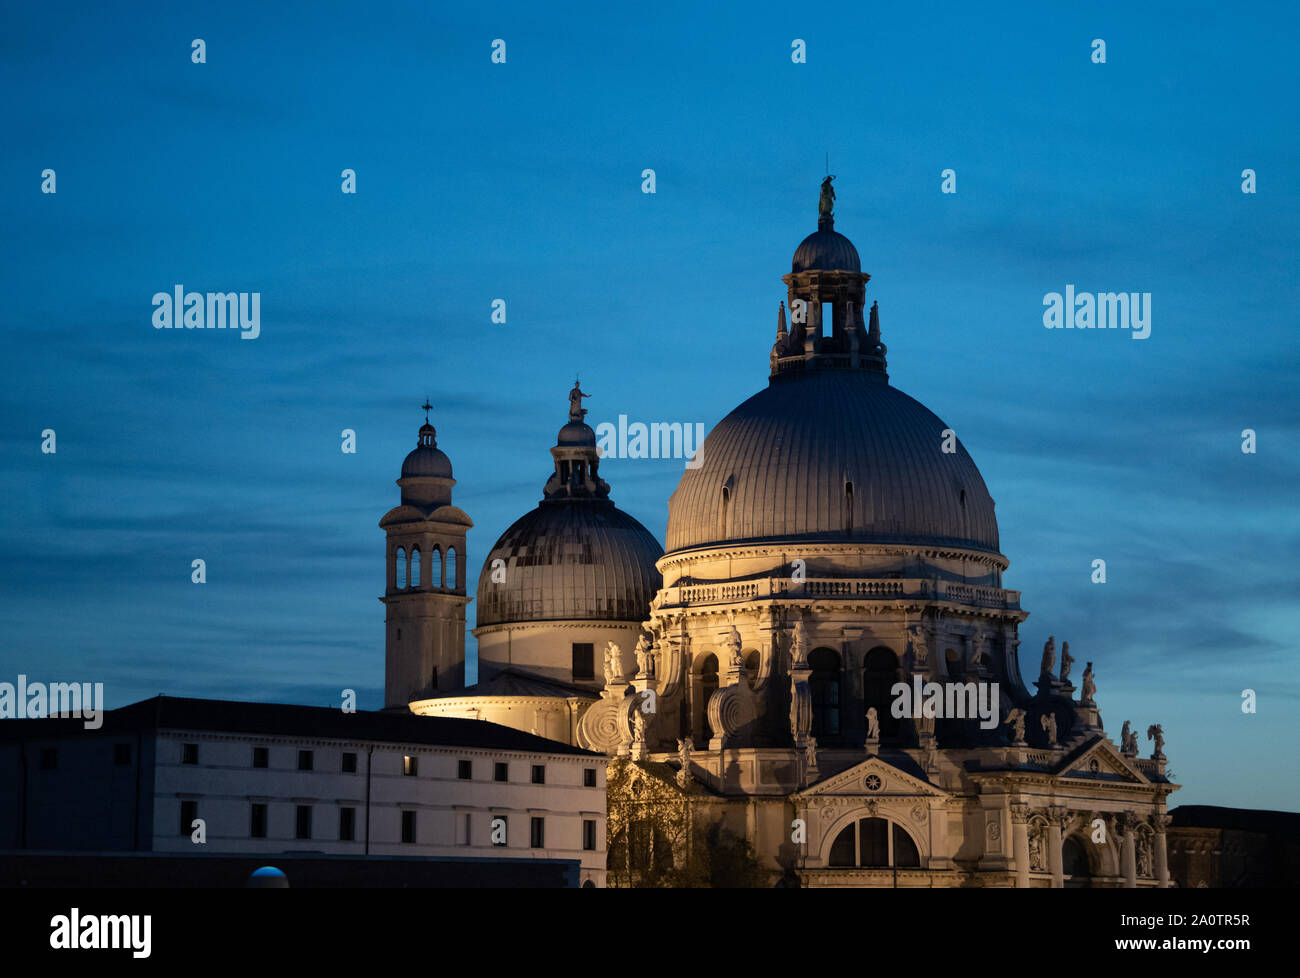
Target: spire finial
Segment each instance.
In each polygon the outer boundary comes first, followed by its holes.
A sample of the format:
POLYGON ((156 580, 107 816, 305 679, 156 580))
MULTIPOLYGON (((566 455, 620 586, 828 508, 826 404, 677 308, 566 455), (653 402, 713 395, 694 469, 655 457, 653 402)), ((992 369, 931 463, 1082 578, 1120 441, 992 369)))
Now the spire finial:
POLYGON ((420 407, 425 411, 426 417, 426 424, 429 423, 429 412, 432 408, 431 402, 429 404, 429 400, 426 396, 426 402, 420 407))

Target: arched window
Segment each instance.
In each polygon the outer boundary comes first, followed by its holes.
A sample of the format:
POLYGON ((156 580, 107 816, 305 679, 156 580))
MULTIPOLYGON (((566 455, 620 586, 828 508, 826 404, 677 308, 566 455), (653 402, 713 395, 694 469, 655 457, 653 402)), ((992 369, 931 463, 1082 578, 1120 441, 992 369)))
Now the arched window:
POLYGON ((818 648, 811 652, 808 659, 812 672, 810 679, 812 702, 812 735, 817 738, 838 736, 840 732, 840 655, 830 648, 818 648))
POLYGON ((398 546, 395 556, 395 568, 396 588, 403 589, 407 587, 408 576, 408 561, 406 552, 404 548, 398 546))
POLYGON ((455 590, 457 586, 457 553, 455 547, 449 547, 447 551, 443 587, 455 590))
POLYGON ((731 494, 730 487, 724 485, 721 490, 721 497, 720 518, 719 533, 724 537, 727 533, 727 526, 729 506, 731 494))
POLYGON ((960 656, 958 652, 951 648, 945 649, 945 659, 947 670, 948 677, 956 677, 960 672, 960 656))
POLYGON ((411 553, 411 570, 410 587, 418 587, 422 586, 424 582, 421 573, 421 553, 419 547, 413 547, 411 553))
POLYGON ((718 676, 719 665, 715 655, 709 654, 700 662, 698 684, 698 695, 694 710, 696 721, 694 726, 697 733, 696 742, 702 750, 707 743, 710 733, 707 717, 707 705, 710 697, 718 688, 719 683, 718 676))
POLYGON ((908 832, 898 824, 882 818, 875 817, 861 819, 843 829, 832 844, 828 865, 835 867, 885 868, 912 868, 920 866, 919 850, 908 832))
POLYGON ((758 678, 760 667, 760 656, 758 650, 752 650, 744 655, 744 663, 746 674, 746 679, 748 686, 751 690, 755 688, 758 678))
POLYGON ((863 675, 864 715, 868 707, 876 707, 882 739, 897 737, 900 729, 900 720, 893 716, 892 705, 893 698, 891 690, 895 683, 901 681, 898 658, 891 649, 881 646, 870 650, 865 657, 863 675))
POLYGON ((853 530, 854 490, 854 485, 852 481, 846 481, 845 486, 845 498, 846 508, 845 529, 847 533, 852 534, 853 530))
POLYGON ((1065 887, 1090 887, 1091 871, 1086 848, 1077 836, 1070 836, 1062 843, 1062 867, 1065 887))

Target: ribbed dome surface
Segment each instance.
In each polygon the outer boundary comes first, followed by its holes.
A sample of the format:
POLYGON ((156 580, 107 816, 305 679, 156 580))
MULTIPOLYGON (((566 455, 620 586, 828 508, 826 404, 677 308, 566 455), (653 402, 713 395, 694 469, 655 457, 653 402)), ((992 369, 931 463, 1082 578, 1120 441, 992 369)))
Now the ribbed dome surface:
POLYGON ((649 615, 649 605, 662 581, 654 565, 663 552, 657 540, 637 521, 606 500, 567 500, 543 503, 514 523, 501 537, 486 558, 477 590, 477 625, 569 619, 588 620, 642 621, 649 615), (505 561, 505 583, 492 583, 493 562, 499 558, 505 561))
POLYGON ((572 421, 561 428, 557 436, 557 444, 562 446, 585 445, 596 446, 596 438, 594 430, 584 423, 572 421))
POLYGON ((943 454, 941 432, 948 426, 919 402, 889 385, 880 376, 846 371, 812 371, 776 382, 738 406, 711 431, 702 446, 702 466, 686 471, 669 503, 668 552, 716 543, 750 541, 871 542, 964 547, 997 553, 999 544, 994 505, 978 469, 958 441, 956 453, 943 454), (854 484, 851 505, 845 482, 854 484), (730 489, 725 505, 723 487, 730 489))
POLYGON ((436 447, 422 445, 409 453, 402 465, 401 477, 429 477, 452 478, 452 467, 449 457, 436 447))
POLYGON ((846 271, 857 273, 861 271, 859 254, 851 241, 843 235, 831 229, 820 229, 804 239, 795 251, 792 262, 792 272, 797 273, 807 270, 846 271))

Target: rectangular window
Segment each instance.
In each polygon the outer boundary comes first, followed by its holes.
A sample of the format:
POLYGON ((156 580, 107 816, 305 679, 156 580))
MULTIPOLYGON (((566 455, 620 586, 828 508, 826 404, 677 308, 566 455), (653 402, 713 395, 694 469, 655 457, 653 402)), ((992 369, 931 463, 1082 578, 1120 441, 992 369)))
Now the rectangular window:
POLYGON ((131 745, 124 743, 114 744, 114 764, 118 766, 125 766, 131 764, 131 745))
POLYGON ((355 837, 355 823, 356 809, 353 807, 341 807, 339 810, 339 837, 340 841, 354 841, 355 837))
POLYGON ((596 848, 596 820, 583 820, 583 849, 589 851, 594 851, 596 848))
POLYGON ((533 765, 531 780, 533 784, 545 784, 545 765, 533 765))
POLYGON ((357 754, 353 752, 343 752, 342 759, 341 769, 343 773, 356 773, 357 769, 357 754))
POLYGON ((464 817, 464 845, 468 846, 472 845, 472 817, 470 813, 466 813, 464 817))
POLYGON ((298 839, 311 839, 312 806, 308 805, 300 805, 296 807, 296 816, 295 837, 298 839))
POLYGON ((402 811, 402 843, 416 843, 416 812, 412 811, 402 811))
POLYGON ((40 752, 40 770, 57 770, 58 752, 57 748, 50 747, 48 748, 42 748, 40 752))
POLYGON ((265 747, 253 747, 253 768, 269 768, 269 749, 265 747))
POLYGON ((458 778, 462 780, 472 780, 472 762, 469 760, 458 760, 458 778))
POLYGON ((263 803, 254 803, 251 807, 250 830, 250 838, 266 838, 267 832, 267 805, 263 803))
POLYGON ((190 836, 193 830, 193 821, 198 818, 197 811, 197 801, 191 800, 183 800, 181 803, 180 814, 180 830, 179 834, 183 836, 190 836))
POLYGON ((298 750, 298 770, 303 771, 309 771, 313 770, 314 760, 314 752, 311 750, 298 750))
POLYGON ((544 840, 544 819, 541 817, 532 817, 530 821, 530 843, 533 848, 543 848, 545 843, 544 840))
POLYGON ((584 768, 584 787, 596 787, 597 783, 597 771, 593 768, 584 768))
POLYGON ((189 765, 198 765, 198 744, 194 743, 184 743, 182 751, 182 764, 189 765))
POLYGON ((594 678, 594 643, 572 643, 572 678, 577 680, 594 678))
POLYGON ((403 762, 403 776, 416 776, 418 771, 418 757, 411 755, 404 755, 403 762))
POLYGON ((508 782, 508 763, 504 762, 496 762, 494 768, 494 780, 498 782, 508 782))

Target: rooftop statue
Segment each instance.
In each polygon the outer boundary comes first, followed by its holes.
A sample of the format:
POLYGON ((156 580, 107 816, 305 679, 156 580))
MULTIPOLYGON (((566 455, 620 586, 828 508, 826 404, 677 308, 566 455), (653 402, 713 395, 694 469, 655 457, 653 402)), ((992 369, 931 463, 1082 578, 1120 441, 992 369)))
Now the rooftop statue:
POLYGON ((1057 746, 1057 722, 1054 714, 1049 713, 1043 715, 1040 719, 1041 726, 1047 735, 1048 746, 1057 746))
POLYGON ((1084 704, 1092 704, 1096 690, 1092 662, 1089 660, 1083 674, 1081 696, 1080 702, 1084 704))
POLYGON ((835 179, 835 175, 827 175, 822 183, 819 204, 819 216, 824 217, 828 217, 833 216, 833 208, 835 197, 835 193, 831 183, 835 179))
POLYGON ((591 397, 581 391, 579 382, 575 381, 575 385, 569 394, 570 407, 569 412, 569 417, 571 422, 582 422, 588 411, 582 407, 582 399, 591 397))
POLYGON ((1148 727, 1148 739, 1154 741, 1154 749, 1152 757, 1156 759, 1160 759, 1164 757, 1163 753, 1164 739, 1162 725, 1155 724, 1148 727))
POLYGON ((1045 644, 1042 657, 1040 671, 1041 675, 1050 677, 1051 671, 1055 665, 1056 659, 1054 636, 1050 636, 1045 644))
POLYGON ((1069 646, 1068 641, 1062 643, 1062 656, 1060 674, 1059 678, 1062 684, 1066 683, 1068 679, 1071 667, 1075 660, 1069 653, 1069 646))

